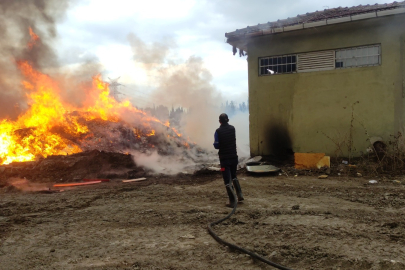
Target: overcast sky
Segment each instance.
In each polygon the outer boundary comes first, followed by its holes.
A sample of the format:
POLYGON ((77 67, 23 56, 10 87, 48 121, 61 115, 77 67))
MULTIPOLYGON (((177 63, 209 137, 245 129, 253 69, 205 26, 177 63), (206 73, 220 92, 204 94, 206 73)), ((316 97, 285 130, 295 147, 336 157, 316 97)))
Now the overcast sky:
POLYGON ((121 76, 120 82, 126 86, 121 91, 138 99, 142 103, 147 106, 150 93, 156 85, 153 75, 147 73, 144 66, 137 62, 138 57, 131 50, 129 35, 135 36, 149 47, 164 50, 164 64, 182 64, 191 56, 200 57, 203 61, 203 66, 212 73, 212 83, 225 99, 234 100, 238 102, 247 101, 247 63, 245 57, 233 56, 231 46, 225 42, 224 34, 248 26, 307 13, 328 8, 374 4, 387 2, 375 0, 325 0, 321 1, 309 0, 286 0, 282 1, 270 0, 220 0, 148 0, 130 0, 94 0, 82 1, 71 3, 65 18, 58 26, 59 39, 57 48, 60 59, 65 64, 73 67, 85 61, 99 62, 102 66, 102 74, 105 79, 121 76))

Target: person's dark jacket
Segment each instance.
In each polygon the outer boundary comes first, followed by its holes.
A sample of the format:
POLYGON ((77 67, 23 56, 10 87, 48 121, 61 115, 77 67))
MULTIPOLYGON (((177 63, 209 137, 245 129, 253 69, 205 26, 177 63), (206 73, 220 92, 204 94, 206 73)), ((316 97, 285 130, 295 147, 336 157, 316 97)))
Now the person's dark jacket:
POLYGON ((220 159, 230 159, 237 158, 236 139, 235 128, 227 123, 223 123, 216 131, 214 137, 215 141, 214 143, 214 147, 219 150, 218 154, 220 159))

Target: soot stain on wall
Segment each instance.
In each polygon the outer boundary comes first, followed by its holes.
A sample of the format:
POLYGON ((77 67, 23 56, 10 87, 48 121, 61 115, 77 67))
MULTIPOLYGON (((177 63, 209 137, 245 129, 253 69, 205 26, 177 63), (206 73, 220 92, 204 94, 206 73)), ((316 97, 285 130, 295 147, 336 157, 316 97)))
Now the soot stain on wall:
POLYGON ((289 131, 286 125, 281 124, 277 123, 270 123, 266 129, 265 138, 267 142, 267 149, 263 149, 265 153, 270 153, 270 158, 282 162, 292 160, 294 153, 292 150, 292 139, 289 131))

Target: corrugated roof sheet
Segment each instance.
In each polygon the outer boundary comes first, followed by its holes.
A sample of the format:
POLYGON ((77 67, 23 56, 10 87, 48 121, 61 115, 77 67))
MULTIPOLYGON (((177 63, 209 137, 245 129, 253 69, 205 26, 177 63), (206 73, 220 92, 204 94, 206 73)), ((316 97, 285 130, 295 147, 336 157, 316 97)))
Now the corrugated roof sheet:
POLYGON ((296 16, 296 17, 279 20, 273 22, 269 22, 264 24, 259 24, 255 26, 251 26, 231 32, 225 34, 226 38, 243 36, 247 34, 270 29, 296 25, 312 22, 322 21, 324 20, 344 17, 368 13, 386 10, 401 8, 405 8, 405 1, 401 2, 396 2, 384 4, 366 5, 362 5, 351 7, 341 7, 329 9, 326 9, 322 11, 317 11, 296 16))

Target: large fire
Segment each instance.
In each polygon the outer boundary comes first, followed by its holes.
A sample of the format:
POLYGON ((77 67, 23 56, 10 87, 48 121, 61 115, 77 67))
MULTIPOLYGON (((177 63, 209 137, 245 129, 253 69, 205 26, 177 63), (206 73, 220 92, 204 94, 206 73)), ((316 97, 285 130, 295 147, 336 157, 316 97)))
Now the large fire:
MULTIPOLYGON (((136 114, 141 116, 142 135, 149 136, 155 136, 155 131, 151 123, 157 123, 165 126, 176 136, 181 137, 180 133, 170 126, 169 122, 163 123, 159 120, 132 106, 129 101, 119 102, 110 96, 108 83, 102 81, 100 75, 93 77, 90 99, 85 106, 79 108, 67 103, 62 100, 58 83, 49 76, 38 71, 27 61, 16 61, 17 65, 23 76, 22 84, 26 91, 30 107, 26 112, 20 115, 16 121, 5 119, 0 121, 0 165, 18 161, 32 161, 39 157, 46 157, 52 155, 64 155, 82 152, 79 141, 92 136, 88 126, 88 122, 97 119, 112 122, 118 122, 123 114, 136 114)), ((39 38, 30 27, 29 31, 31 38, 27 46, 31 49, 39 38)), ((141 136, 141 131, 137 128, 137 136, 141 136)))

